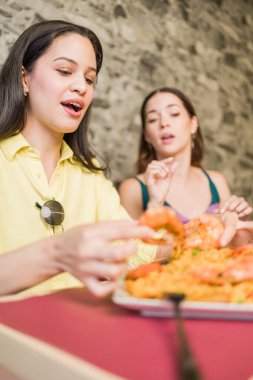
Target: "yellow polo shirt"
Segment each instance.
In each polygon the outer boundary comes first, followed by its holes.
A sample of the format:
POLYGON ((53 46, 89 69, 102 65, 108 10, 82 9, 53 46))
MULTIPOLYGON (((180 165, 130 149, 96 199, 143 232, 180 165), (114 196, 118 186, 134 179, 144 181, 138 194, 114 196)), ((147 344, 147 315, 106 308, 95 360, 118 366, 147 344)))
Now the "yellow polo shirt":
MULTIPOLYGON (((43 221, 40 215, 40 210, 35 205, 36 201, 42 206, 46 201, 54 199, 62 204, 65 212, 65 217, 62 224, 65 231, 77 225, 101 221, 129 219, 129 215, 120 204, 119 196, 112 183, 101 173, 94 173, 85 168, 73 158, 73 151, 64 141, 62 145, 60 159, 49 183, 41 163, 39 152, 29 145, 21 133, 0 142, 0 254, 13 250, 52 235, 53 231, 52 227, 43 221)), ((80 282, 68 274, 63 273, 35 287, 40 291, 77 285, 80 282)), ((139 256, 134 258, 134 264, 151 261, 155 255, 154 249, 146 248, 139 251, 139 256)), ((59 225, 56 229, 56 233, 61 233, 62 229, 59 225)))

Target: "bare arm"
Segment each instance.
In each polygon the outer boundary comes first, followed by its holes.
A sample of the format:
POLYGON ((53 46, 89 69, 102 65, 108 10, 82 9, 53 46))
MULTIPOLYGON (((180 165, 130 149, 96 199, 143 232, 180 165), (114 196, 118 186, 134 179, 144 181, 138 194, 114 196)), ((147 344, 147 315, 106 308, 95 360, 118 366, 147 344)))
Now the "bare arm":
POLYGON ((44 240, 9 253, 3 254, 0 257, 0 295, 8 294, 17 292, 30 287, 60 273, 61 272, 54 258, 55 244, 55 238, 50 238, 45 240, 44 240))
POLYGON ((64 271, 68 272, 85 284, 96 296, 103 296, 112 291, 115 286, 118 277, 126 267, 128 258, 136 252, 136 243, 128 239, 143 239, 152 237, 153 231, 145 226, 138 226, 134 221, 121 221, 119 222, 106 222, 77 227, 62 234, 57 235, 10 253, 0 256, 0 294, 2 295, 17 292, 30 287, 58 274, 64 271), (110 243, 122 238, 126 242, 116 245, 110 243), (101 277, 111 279, 105 284, 100 282, 101 277))
POLYGON ((122 182, 119 188, 119 192, 121 203, 126 210, 133 219, 138 219, 143 211, 142 196, 141 191, 141 187, 137 180, 133 178, 130 178, 122 182))

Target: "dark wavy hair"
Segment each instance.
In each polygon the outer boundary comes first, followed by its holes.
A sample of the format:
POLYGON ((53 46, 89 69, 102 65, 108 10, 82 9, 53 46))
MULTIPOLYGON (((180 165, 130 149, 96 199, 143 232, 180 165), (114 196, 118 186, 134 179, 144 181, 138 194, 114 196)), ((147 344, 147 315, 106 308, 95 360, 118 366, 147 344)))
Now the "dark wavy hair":
MULTIPOLYGON (((151 161, 157 159, 155 150, 145 139, 145 110, 147 103, 152 97, 158 93, 169 93, 173 94, 179 98, 182 102, 190 117, 197 116, 194 108, 191 102, 187 96, 182 92, 176 88, 164 87, 153 91, 147 95, 142 104, 141 109, 142 132, 140 142, 139 151, 139 155, 137 163, 138 174, 144 172, 151 161)), ((199 124, 197 131, 194 137, 194 142, 191 154, 191 165, 200 167, 204 154, 204 143, 203 138, 199 124)))
MULTIPOLYGON (((101 44, 97 36, 88 28, 78 25, 60 20, 51 20, 34 24, 25 30, 19 37, 14 44, 2 68, 0 75, 0 102, 1 106, 0 119, 0 139, 4 139, 14 135, 22 131, 26 122, 26 113, 27 101, 23 91, 22 76, 22 66, 30 73, 35 63, 46 51, 57 37, 69 33, 76 33, 89 39, 95 52, 97 68, 97 73, 100 71, 103 59, 103 52, 101 44)), ((93 160, 95 153, 90 147, 88 141, 88 122, 91 110, 91 104, 83 117, 78 129, 75 132, 64 135, 64 139, 69 145, 73 151, 75 158, 83 164, 87 168, 93 171, 101 170, 105 170, 105 167, 99 167, 94 164, 93 160)))

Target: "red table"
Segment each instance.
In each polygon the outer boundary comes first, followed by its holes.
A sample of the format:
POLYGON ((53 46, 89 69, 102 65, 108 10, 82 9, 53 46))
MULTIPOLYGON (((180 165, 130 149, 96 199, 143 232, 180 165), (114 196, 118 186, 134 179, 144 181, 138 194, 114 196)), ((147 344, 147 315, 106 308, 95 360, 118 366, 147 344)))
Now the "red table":
MULTIPOLYGON (((89 362, 112 373, 131 380, 160 380, 177 379, 176 368, 176 346, 177 342, 175 324, 173 320, 161 318, 145 318, 134 312, 125 310, 114 304, 109 300, 97 300, 82 289, 71 289, 44 296, 30 298, 17 301, 0 303, 0 323, 59 348, 81 359, 89 362)), ((191 346, 205 380, 248 380, 253 374, 253 322, 197 320, 186 320, 185 325, 191 346)))

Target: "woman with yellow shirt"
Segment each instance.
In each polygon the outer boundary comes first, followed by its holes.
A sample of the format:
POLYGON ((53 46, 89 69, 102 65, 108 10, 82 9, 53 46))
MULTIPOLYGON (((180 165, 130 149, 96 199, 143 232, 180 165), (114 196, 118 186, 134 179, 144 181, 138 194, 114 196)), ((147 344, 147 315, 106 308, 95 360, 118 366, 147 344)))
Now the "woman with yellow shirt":
MULTIPOLYGON (((107 254, 110 239, 135 238, 150 234, 150 230, 133 228, 133 224, 113 224, 78 228, 68 232, 72 227, 103 221, 130 220, 129 216, 120 204, 118 195, 111 182, 104 177, 103 172, 105 168, 101 167, 95 159, 95 155, 89 145, 87 136, 88 120, 94 95, 95 84, 102 64, 103 54, 100 42, 95 34, 87 28, 62 21, 52 20, 31 25, 15 42, 2 69, 0 79, 0 101, 1 105, 0 122, 0 231, 0 254, 7 253, 1 257, 0 267, 3 272, 0 278, 0 292, 4 293, 21 290, 40 283, 33 291, 38 292, 79 285, 78 279, 88 284, 101 277, 115 278, 117 273, 122 270, 122 265, 134 250, 131 243, 130 248, 114 248, 107 254), (99 260, 107 259, 110 263, 100 263, 101 270, 93 271, 93 279, 82 269, 81 258, 83 251, 79 246, 84 240, 85 246, 94 244, 94 259, 97 265, 99 260), (32 245, 29 245, 50 236, 54 238, 32 245), (92 230, 92 234, 93 243, 87 239, 92 230), (8 253, 27 246, 18 253, 8 253), (61 256, 55 262, 55 254, 61 256)), ((154 258, 154 249, 149 259, 154 258)))

